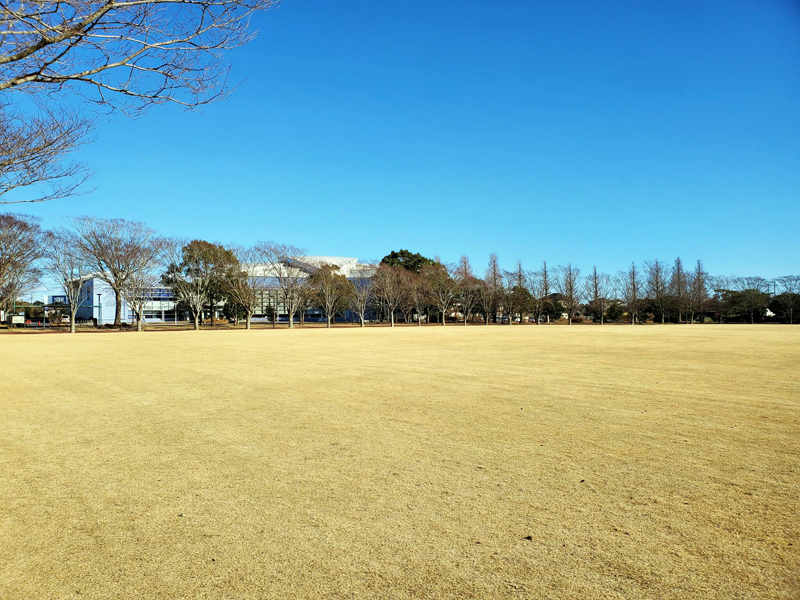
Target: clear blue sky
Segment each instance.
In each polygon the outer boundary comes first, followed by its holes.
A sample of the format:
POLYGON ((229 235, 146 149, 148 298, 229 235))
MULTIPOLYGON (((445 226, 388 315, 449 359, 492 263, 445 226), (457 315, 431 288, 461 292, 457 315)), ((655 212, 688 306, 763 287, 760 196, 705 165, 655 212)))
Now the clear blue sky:
POLYGON ((285 0, 279 9, 257 16, 258 40, 231 54, 234 81, 244 80, 231 99, 194 114, 159 106, 137 121, 121 118, 98 125, 95 140, 79 156, 97 171, 91 196, 11 208, 59 225, 63 216, 86 214, 146 221, 166 234, 242 243, 265 239, 294 243, 313 253, 376 258, 401 247, 454 262, 464 252, 481 273, 492 251, 509 270, 519 257, 526 268, 571 261, 587 271, 594 264, 612 274, 633 260, 682 257, 687 264, 701 257, 711 273, 775 276, 800 272, 800 3, 788 0, 652 2, 410 1, 285 0))

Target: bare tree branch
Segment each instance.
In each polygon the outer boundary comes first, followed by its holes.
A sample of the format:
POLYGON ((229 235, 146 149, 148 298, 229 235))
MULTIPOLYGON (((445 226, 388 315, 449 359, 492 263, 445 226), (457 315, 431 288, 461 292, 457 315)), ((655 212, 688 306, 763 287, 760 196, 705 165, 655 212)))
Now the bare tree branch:
POLYGON ((230 90, 227 85, 228 68, 224 60, 224 51, 243 45, 255 36, 247 27, 253 12, 277 7, 278 0, 124 0, 96 1, 72 0, 29 3, 18 0, 6 4, 0 3, 0 91, 16 90, 32 94, 57 94, 65 91, 78 92, 88 100, 108 109, 134 114, 146 109, 149 105, 169 102, 193 108, 226 96, 230 90))
POLYGON ((75 333, 75 323, 77 312, 81 304, 86 298, 85 284, 92 276, 92 266, 87 257, 82 253, 80 240, 74 232, 64 229, 59 229, 48 234, 44 260, 44 269, 50 276, 62 289, 68 304, 70 324, 70 333, 75 333))
POLYGON ((99 111, 137 116, 155 104, 173 103, 190 110, 226 97, 232 90, 228 83, 229 67, 225 61, 225 52, 249 42, 255 35, 248 27, 253 12, 276 7, 279 0, 47 0, 32 2, 14 0, 0 4, 0 204, 44 201, 76 195, 91 173, 80 163, 64 162, 65 156, 85 142, 92 122, 73 110, 60 108, 81 99, 99 111), (3 195, 20 188, 31 189, 37 186, 33 199, 2 200, 3 195), (11 109, 12 92, 33 101, 34 108, 20 111, 21 102, 11 109))
POLYGON ((42 255, 44 247, 43 235, 38 219, 25 215, 3 214, 0 217, 0 309, 6 309, 21 295, 33 287, 38 281, 41 274, 37 264, 42 255))
POLYGON ((75 195, 80 187, 92 173, 81 163, 64 161, 65 156, 77 149, 87 138, 92 125, 75 111, 57 108, 53 109, 42 108, 34 117, 27 116, 7 104, 0 103, 0 204, 7 204, 27 202, 38 202, 75 195), (5 201, 9 192, 22 189, 33 189, 33 199, 5 201))

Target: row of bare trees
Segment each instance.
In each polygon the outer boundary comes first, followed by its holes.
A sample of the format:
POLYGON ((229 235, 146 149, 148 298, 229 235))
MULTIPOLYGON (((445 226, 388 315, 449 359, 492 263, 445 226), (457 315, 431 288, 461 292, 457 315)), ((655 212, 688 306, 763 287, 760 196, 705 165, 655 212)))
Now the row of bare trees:
POLYGON ((115 325, 120 325, 122 306, 127 304, 135 316, 138 330, 144 326, 144 313, 156 287, 170 287, 179 306, 191 314, 195 328, 200 328, 205 310, 214 318, 216 306, 225 306, 234 319, 242 318, 249 329, 254 315, 264 315, 267 304, 274 319, 280 305, 291 327, 310 308, 318 308, 325 316, 329 327, 338 314, 356 316, 363 327, 370 320, 384 320, 393 326, 398 318, 420 324, 435 321, 444 325, 450 320, 509 323, 528 321, 538 324, 564 318, 569 325, 580 316, 601 324, 625 316, 633 324, 648 320, 695 323, 698 316, 712 313, 719 318, 758 321, 768 308, 792 323, 800 298, 800 276, 786 276, 771 281, 758 277, 710 277, 700 261, 689 271, 678 258, 671 265, 657 259, 640 265, 634 263, 613 277, 594 268, 586 277, 572 263, 552 269, 545 261, 538 269, 526 270, 518 260, 513 270, 503 270, 496 255, 491 255, 482 277, 476 275, 466 255, 452 265, 402 251, 362 265, 354 272, 342 273, 337 265, 314 263, 300 247, 265 241, 249 247, 225 246, 200 240, 167 239, 143 223, 90 217, 74 218, 68 226, 45 232, 31 216, 0 214, 0 308, 6 308, 45 276, 61 288, 68 304, 72 330, 86 280, 94 276, 107 284, 116 299, 115 325))
POLYGON ((594 268, 588 276, 582 276, 580 269, 570 263, 553 269, 544 262, 539 270, 525 270, 519 260, 511 272, 500 268, 496 255, 491 255, 483 278, 476 277, 466 255, 456 265, 446 265, 437 260, 413 269, 381 263, 368 282, 358 281, 358 295, 353 297, 352 284, 342 278, 338 298, 333 298, 334 288, 327 288, 323 296, 329 300, 319 305, 327 315, 334 314, 335 307, 361 307, 356 311, 362 318, 371 303, 374 315, 384 315, 392 326, 399 312, 407 323, 429 321, 432 312, 443 326, 449 317, 461 319, 464 324, 479 317, 483 323, 502 322, 510 324, 527 320, 538 324, 563 317, 569 325, 578 317, 587 317, 601 325, 609 319, 618 321, 624 314, 632 325, 651 319, 662 322, 696 323, 699 315, 715 314, 719 319, 745 315, 752 323, 769 308, 782 313, 791 324, 800 296, 800 276, 785 276, 772 281, 775 294, 768 294, 770 283, 759 277, 710 277, 699 260, 691 271, 687 271, 679 258, 671 266, 660 260, 648 261, 641 266, 634 263, 613 277, 594 268))

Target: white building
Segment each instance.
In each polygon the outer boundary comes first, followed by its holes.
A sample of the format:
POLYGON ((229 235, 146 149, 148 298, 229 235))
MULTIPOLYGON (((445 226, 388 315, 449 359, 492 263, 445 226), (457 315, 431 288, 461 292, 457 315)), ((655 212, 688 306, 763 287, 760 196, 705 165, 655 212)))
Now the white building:
MULTIPOLYGON (((76 316, 78 322, 90 322, 100 325, 113 324, 115 319, 116 297, 109 285, 97 277, 92 277, 85 283, 81 293, 80 307, 76 316)), ((375 267, 358 262, 357 258, 328 256, 306 256, 286 264, 284 268, 293 269, 298 277, 307 277, 322 265, 336 266, 341 274, 348 278, 367 277, 373 275, 375 267)), ((188 312, 177 307, 174 295, 168 286, 159 286, 152 289, 152 299, 145 305, 144 316, 147 322, 172 322, 190 320, 188 312)), ((273 310, 277 311, 279 320, 284 320, 288 317, 282 303, 279 290, 271 267, 265 264, 245 265, 245 269, 253 276, 267 279, 267 289, 262 295, 262 304, 253 316, 263 318, 273 310)), ((135 314, 124 301, 121 308, 121 321, 130 323, 134 322, 135 314)), ((61 291, 47 295, 49 304, 66 304, 66 298, 61 291)), ((313 319, 319 316, 319 311, 309 308, 306 317, 313 319)), ((215 316, 219 316, 222 306, 215 307, 215 316)))

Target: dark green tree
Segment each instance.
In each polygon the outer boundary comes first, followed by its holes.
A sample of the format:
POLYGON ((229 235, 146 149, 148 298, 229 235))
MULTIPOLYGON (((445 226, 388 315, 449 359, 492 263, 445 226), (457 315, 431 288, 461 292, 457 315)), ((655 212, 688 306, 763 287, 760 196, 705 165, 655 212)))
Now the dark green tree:
POLYGON ((226 276, 238 262, 234 253, 220 245, 200 240, 194 240, 180 248, 179 255, 162 277, 162 282, 172 288, 179 302, 193 313, 196 330, 199 326, 204 306, 210 305, 213 326, 214 322, 214 308, 221 301, 227 298, 226 291, 226 276))
POLYGON ((552 297, 556 295, 551 295, 549 299, 545 301, 542 307, 542 316, 548 317, 548 322, 560 320, 564 312, 564 308, 560 300, 552 297))
POLYGON ((606 320, 613 322, 619 322, 625 312, 625 310, 621 303, 614 300, 609 306, 606 313, 606 320))
POLYGON ((431 266, 437 264, 435 260, 425 257, 418 253, 413 253, 404 249, 397 251, 393 251, 382 259, 381 263, 391 266, 400 267, 406 270, 416 273, 420 273, 421 269, 426 266, 431 266))
POLYGON ((224 301, 229 301, 227 283, 226 279, 231 268, 238 266, 238 260, 233 252, 221 245, 198 240, 193 240, 190 245, 198 245, 197 249, 213 266, 211 272, 211 279, 208 296, 208 300, 210 312, 211 326, 215 326, 215 306, 224 301))

